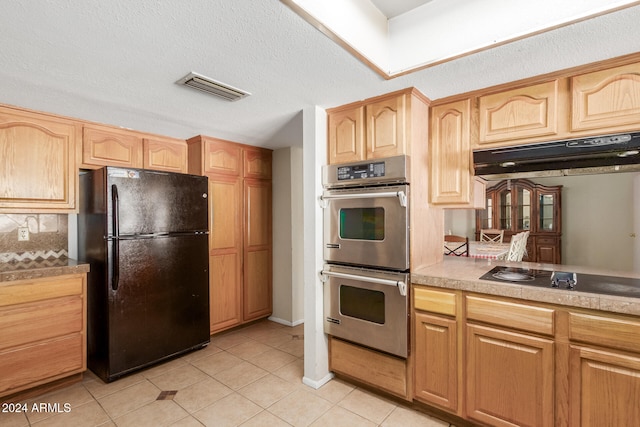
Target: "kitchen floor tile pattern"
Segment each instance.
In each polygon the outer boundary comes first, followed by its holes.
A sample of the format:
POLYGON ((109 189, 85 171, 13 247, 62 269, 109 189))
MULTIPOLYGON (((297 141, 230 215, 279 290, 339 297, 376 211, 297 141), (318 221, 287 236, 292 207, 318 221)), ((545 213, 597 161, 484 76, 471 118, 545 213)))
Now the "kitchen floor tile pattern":
POLYGON ((447 423, 408 408, 335 378, 316 391, 303 384, 303 325, 289 327, 265 320, 237 330, 214 336, 208 347, 126 377, 107 385, 87 370, 83 381, 68 387, 24 402, 29 409, 34 405, 49 404, 49 412, 0 413, 0 424, 4 427, 94 426, 107 427, 115 426, 156 427, 165 426, 180 427, 225 426, 264 427, 292 426, 299 427, 376 427, 451 427, 447 423), (64 412, 65 404, 70 408, 70 412, 64 412))

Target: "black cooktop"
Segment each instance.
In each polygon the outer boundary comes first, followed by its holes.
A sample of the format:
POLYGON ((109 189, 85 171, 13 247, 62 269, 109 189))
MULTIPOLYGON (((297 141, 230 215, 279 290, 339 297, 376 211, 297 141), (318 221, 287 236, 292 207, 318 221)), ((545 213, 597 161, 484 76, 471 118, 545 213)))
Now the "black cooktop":
POLYGON ((569 290, 579 292, 587 292, 600 294, 640 298, 640 279, 632 278, 595 275, 591 274, 533 269, 498 266, 483 275, 479 279, 501 282, 569 290))

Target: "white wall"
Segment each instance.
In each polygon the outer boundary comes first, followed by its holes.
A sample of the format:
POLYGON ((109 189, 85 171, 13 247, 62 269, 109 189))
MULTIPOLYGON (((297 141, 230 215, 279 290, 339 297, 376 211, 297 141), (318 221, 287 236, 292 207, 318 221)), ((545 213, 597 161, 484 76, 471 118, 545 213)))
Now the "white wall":
POLYGON ((303 299, 302 258, 302 242, 303 216, 300 208, 302 200, 302 147, 289 147, 273 151, 273 313, 270 320, 291 326, 303 323, 304 303, 303 299))

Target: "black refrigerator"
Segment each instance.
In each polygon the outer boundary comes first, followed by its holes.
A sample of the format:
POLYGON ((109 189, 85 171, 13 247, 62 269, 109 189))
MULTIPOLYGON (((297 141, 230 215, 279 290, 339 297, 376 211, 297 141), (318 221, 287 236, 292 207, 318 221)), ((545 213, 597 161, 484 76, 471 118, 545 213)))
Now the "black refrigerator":
POLYGON ((209 342, 208 187, 207 177, 147 170, 106 167, 81 173, 78 222, 78 258, 91 264, 87 287, 87 366, 104 381, 109 382, 137 370, 188 351, 206 346, 209 342))

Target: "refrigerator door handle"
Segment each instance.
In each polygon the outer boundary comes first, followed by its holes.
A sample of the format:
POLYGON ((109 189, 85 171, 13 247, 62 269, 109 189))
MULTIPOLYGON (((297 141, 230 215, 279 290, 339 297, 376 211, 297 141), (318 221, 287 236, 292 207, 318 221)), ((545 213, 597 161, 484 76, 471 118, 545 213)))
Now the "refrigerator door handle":
POLYGON ((111 283, 112 290, 117 291, 119 284, 119 220, 118 215, 119 211, 118 200, 118 191, 116 185, 112 183, 112 217, 113 251, 112 274, 112 285, 111 283))

